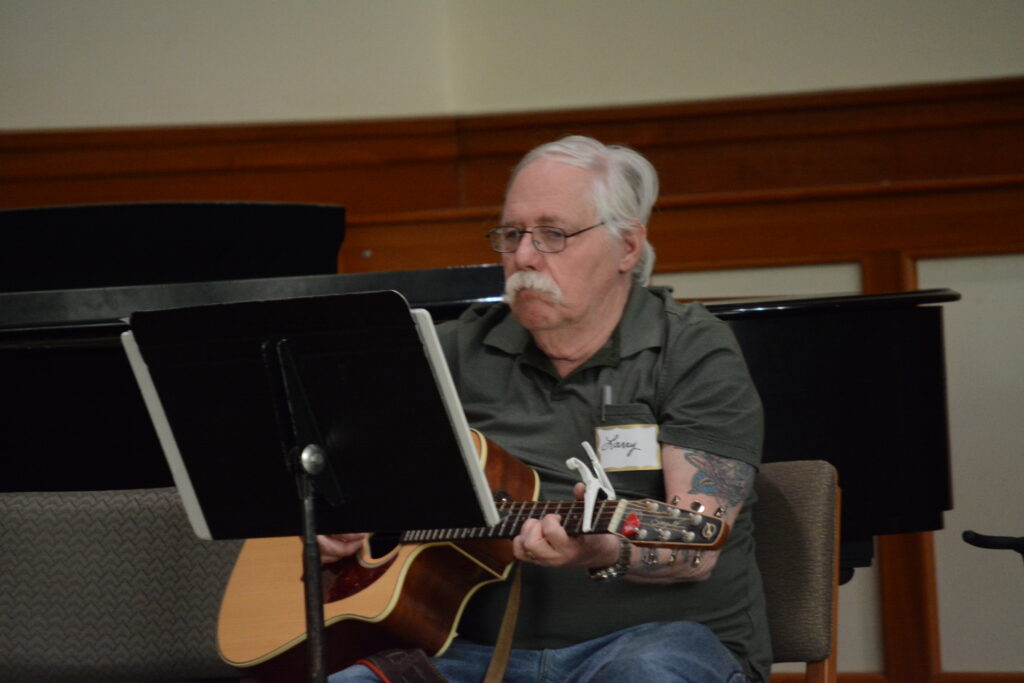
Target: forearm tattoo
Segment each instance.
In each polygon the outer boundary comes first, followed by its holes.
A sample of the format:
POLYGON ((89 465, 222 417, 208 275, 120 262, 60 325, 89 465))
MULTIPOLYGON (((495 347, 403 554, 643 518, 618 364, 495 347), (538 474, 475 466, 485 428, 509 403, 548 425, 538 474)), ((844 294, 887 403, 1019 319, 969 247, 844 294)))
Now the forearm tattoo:
POLYGON ((743 502, 751 491, 755 473, 753 466, 735 459, 711 455, 699 450, 683 449, 683 454, 687 461, 697 469, 692 481, 690 493, 710 495, 715 498, 721 507, 727 510, 743 502))
MULTIPOLYGON (((701 494, 713 497, 719 506, 721 515, 745 501, 753 486, 755 470, 751 465, 730 458, 710 455, 702 451, 690 449, 680 449, 683 456, 696 470, 691 483, 690 494, 701 494)), ((702 550, 679 549, 667 550, 648 547, 642 549, 640 571, 650 574, 679 563, 686 566, 692 580, 697 580, 701 573, 702 550)), ((678 503, 678 497, 671 502, 678 503)))

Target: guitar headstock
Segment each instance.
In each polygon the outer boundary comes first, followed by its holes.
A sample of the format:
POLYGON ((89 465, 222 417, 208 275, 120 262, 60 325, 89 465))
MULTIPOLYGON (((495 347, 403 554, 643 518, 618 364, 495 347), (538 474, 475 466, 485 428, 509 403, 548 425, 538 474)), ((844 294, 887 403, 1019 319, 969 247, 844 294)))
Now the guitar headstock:
POLYGON ((629 501, 619 501, 620 506, 607 530, 639 546, 684 548, 708 550, 720 548, 728 536, 729 526, 719 517, 697 510, 687 511, 667 503, 651 499, 629 501))

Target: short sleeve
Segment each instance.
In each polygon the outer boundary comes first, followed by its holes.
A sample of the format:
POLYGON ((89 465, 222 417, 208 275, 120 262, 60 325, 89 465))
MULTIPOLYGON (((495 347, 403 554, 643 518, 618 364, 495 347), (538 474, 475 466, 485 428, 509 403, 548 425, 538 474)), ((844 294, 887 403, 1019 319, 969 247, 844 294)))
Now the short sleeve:
POLYGON ((760 465, 764 426, 761 402, 738 343, 727 324, 715 318, 698 304, 690 304, 698 308, 696 314, 669 321, 658 385, 659 429, 661 442, 683 447, 702 450, 722 456, 734 458, 755 466, 760 465))

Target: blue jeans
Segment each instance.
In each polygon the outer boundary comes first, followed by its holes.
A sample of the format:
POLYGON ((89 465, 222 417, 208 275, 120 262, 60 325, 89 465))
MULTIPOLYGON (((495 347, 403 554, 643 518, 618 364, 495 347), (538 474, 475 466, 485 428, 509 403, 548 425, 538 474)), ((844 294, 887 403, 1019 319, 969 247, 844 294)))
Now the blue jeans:
MULTIPOLYGON (((646 683, 677 681, 689 683, 747 683, 748 679, 736 659, 707 627, 693 622, 669 622, 644 624, 565 648, 550 650, 512 649, 503 680, 508 683, 565 683, 642 681, 646 683)), ((487 668, 494 648, 456 639, 444 655, 433 660, 439 671, 453 683, 480 683, 487 668)), ((356 665, 329 676, 328 683, 378 683, 379 679, 367 667, 356 665)))

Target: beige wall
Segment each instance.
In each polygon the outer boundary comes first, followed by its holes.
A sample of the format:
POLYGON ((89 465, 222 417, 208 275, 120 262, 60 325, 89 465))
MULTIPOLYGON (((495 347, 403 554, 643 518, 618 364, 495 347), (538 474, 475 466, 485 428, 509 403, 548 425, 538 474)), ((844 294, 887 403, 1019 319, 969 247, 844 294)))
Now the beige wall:
POLYGON ((341 119, 494 112, 672 101, 895 84, 975 79, 1024 74, 1024 4, 1015 0, 868 0, 846 1, 792 0, 709 2, 702 0, 302 0, 287 3, 258 0, 3 0, 0 4, 0 130, 341 119))
POLYGON ((1024 671, 1024 648, 1020 647, 1024 628, 1024 570, 1019 553, 977 549, 961 541, 963 530, 1002 536, 1024 536, 1024 422, 1021 417, 1024 406, 1024 254, 922 260, 918 265, 921 288, 949 287, 962 293, 961 301, 945 305, 946 352, 955 509, 946 515, 946 529, 935 534, 941 645, 945 671, 1024 671))

